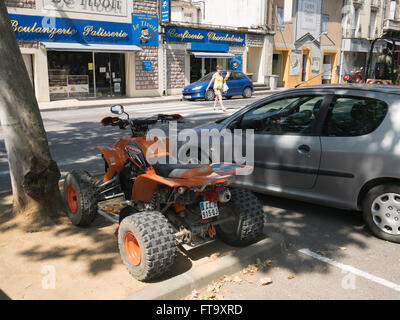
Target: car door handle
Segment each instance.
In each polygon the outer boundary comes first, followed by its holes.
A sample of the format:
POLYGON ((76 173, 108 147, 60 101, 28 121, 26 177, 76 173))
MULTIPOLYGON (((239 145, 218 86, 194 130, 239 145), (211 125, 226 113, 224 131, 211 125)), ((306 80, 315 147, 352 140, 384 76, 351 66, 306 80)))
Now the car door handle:
POLYGON ((312 151, 311 150, 310 146, 306 145, 302 145, 298 147, 298 153, 303 154, 308 154, 312 151))

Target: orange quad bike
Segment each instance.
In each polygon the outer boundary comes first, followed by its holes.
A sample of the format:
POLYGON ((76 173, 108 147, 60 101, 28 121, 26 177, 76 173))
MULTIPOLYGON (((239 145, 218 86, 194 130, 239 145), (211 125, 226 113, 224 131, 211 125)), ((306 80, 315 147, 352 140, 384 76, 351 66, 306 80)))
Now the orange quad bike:
POLYGON ((156 140, 148 141, 147 136, 150 127, 158 122, 179 121, 184 119, 179 115, 161 115, 146 119, 129 119, 122 106, 118 105, 111 108, 112 112, 119 115, 126 114, 127 120, 116 117, 106 117, 100 122, 105 126, 117 126, 123 129, 130 127, 132 133, 116 143, 111 149, 99 148, 105 161, 106 173, 100 180, 83 171, 73 171, 66 176, 64 187, 64 196, 68 217, 75 226, 89 226, 98 214, 115 223, 119 223, 118 238, 119 248, 122 259, 131 274, 138 280, 148 281, 164 274, 173 266, 177 253, 177 245, 189 250, 214 241, 217 235, 225 243, 236 246, 244 246, 256 242, 263 232, 264 218, 262 207, 256 196, 249 191, 238 189, 229 189, 228 186, 238 171, 252 169, 251 167, 232 164, 171 164, 172 155, 168 151, 169 147, 159 148, 153 153, 149 152, 156 140), (150 164, 149 153, 153 159, 162 158, 166 164, 150 164))

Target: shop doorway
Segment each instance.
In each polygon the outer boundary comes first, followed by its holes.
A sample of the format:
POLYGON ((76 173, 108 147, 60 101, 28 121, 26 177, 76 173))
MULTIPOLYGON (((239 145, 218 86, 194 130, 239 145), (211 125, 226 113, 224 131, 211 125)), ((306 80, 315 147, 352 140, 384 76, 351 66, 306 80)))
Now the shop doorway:
POLYGON ((308 51, 304 51, 302 57, 302 70, 301 81, 303 82, 307 81, 307 75, 308 65, 309 55, 308 51))
POLYGON ((251 74, 253 74, 252 78, 254 82, 262 83, 265 81, 264 80, 260 75, 262 76, 260 72, 261 60, 263 47, 250 47, 248 48, 247 61, 247 72, 251 74))
POLYGON ((109 97, 120 96, 125 94, 125 87, 124 74, 125 66, 124 57, 122 54, 96 53, 95 56, 95 67, 96 97, 109 97))
POLYGON ((336 59, 337 55, 336 53, 325 53, 323 57, 323 67, 322 84, 327 84, 336 83, 337 79, 335 72, 336 59))
POLYGON ((192 55, 190 55, 190 82, 192 83, 197 81, 201 78, 207 74, 215 71, 218 64, 218 60, 215 58, 197 58, 192 55))
POLYGON ((277 75, 279 77, 278 80, 278 87, 282 87, 283 77, 283 58, 281 53, 277 54, 273 54, 273 62, 272 73, 273 75, 277 75))

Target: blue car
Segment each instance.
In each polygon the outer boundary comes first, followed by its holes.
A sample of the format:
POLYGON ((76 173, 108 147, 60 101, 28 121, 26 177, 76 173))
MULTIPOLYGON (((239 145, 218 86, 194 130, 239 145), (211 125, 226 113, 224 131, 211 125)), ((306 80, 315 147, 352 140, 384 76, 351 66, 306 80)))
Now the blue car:
MULTIPOLYGON (((232 96, 241 95, 245 98, 251 98, 254 88, 252 81, 249 77, 242 72, 238 71, 231 71, 231 74, 227 84, 229 88, 228 92, 222 94, 229 100, 232 96)), ((215 99, 215 95, 214 90, 210 90, 206 91, 208 85, 211 80, 214 73, 210 73, 205 76, 196 82, 189 85, 184 88, 183 93, 183 98, 187 100, 204 99, 208 101, 211 101, 215 99)), ((224 71, 222 76, 225 78, 227 73, 228 72, 224 71)), ((213 84, 212 84, 210 88, 213 88, 213 84)))

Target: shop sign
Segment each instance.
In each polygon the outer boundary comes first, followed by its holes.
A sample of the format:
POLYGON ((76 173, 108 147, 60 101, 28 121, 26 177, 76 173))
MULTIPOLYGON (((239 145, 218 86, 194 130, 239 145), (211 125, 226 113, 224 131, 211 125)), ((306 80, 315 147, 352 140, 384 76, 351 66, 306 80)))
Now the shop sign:
POLYGON ((235 57, 229 59, 229 70, 233 70, 242 71, 242 55, 240 54, 235 54, 235 57))
POLYGON ((245 46, 245 34, 241 33, 232 33, 228 32, 207 30, 199 29, 195 29, 172 27, 167 27, 166 30, 166 41, 169 42, 185 42, 183 43, 192 42, 221 44, 225 44, 239 46, 245 46))
POLYGON ((133 40, 133 44, 143 46, 158 46, 158 16, 156 15, 136 13, 132 13, 133 40))
POLYGON ((76 12, 90 14, 99 14, 117 16, 127 16, 127 4, 126 0, 43 0, 43 8, 47 10, 53 10, 69 12, 76 12))
POLYGON ((331 80, 332 72, 332 65, 330 64, 324 64, 323 66, 323 70, 322 79, 325 80, 331 80))
POLYGON ((161 2, 161 23, 166 23, 170 22, 170 0, 160 0, 161 2))
POLYGON ((133 44, 132 33, 132 24, 98 21, 93 21, 73 19, 25 15, 9 14, 13 30, 18 40, 27 41, 67 42, 78 43, 93 43, 116 44, 124 44, 128 45, 133 44))
POLYGON ((152 61, 150 60, 143 60, 142 65, 143 72, 144 71, 152 71, 153 69, 152 61))
POLYGON ((321 71, 321 58, 319 57, 312 57, 311 66, 311 75, 319 75, 321 71))
POLYGON ((290 58, 290 71, 289 75, 292 76, 296 76, 300 75, 301 69, 301 50, 292 50, 290 58))
POLYGON ((315 34, 320 32, 321 24, 322 0, 298 0, 298 9, 296 15, 297 15, 296 24, 297 24, 296 29, 296 40, 308 33, 316 35, 315 34))

